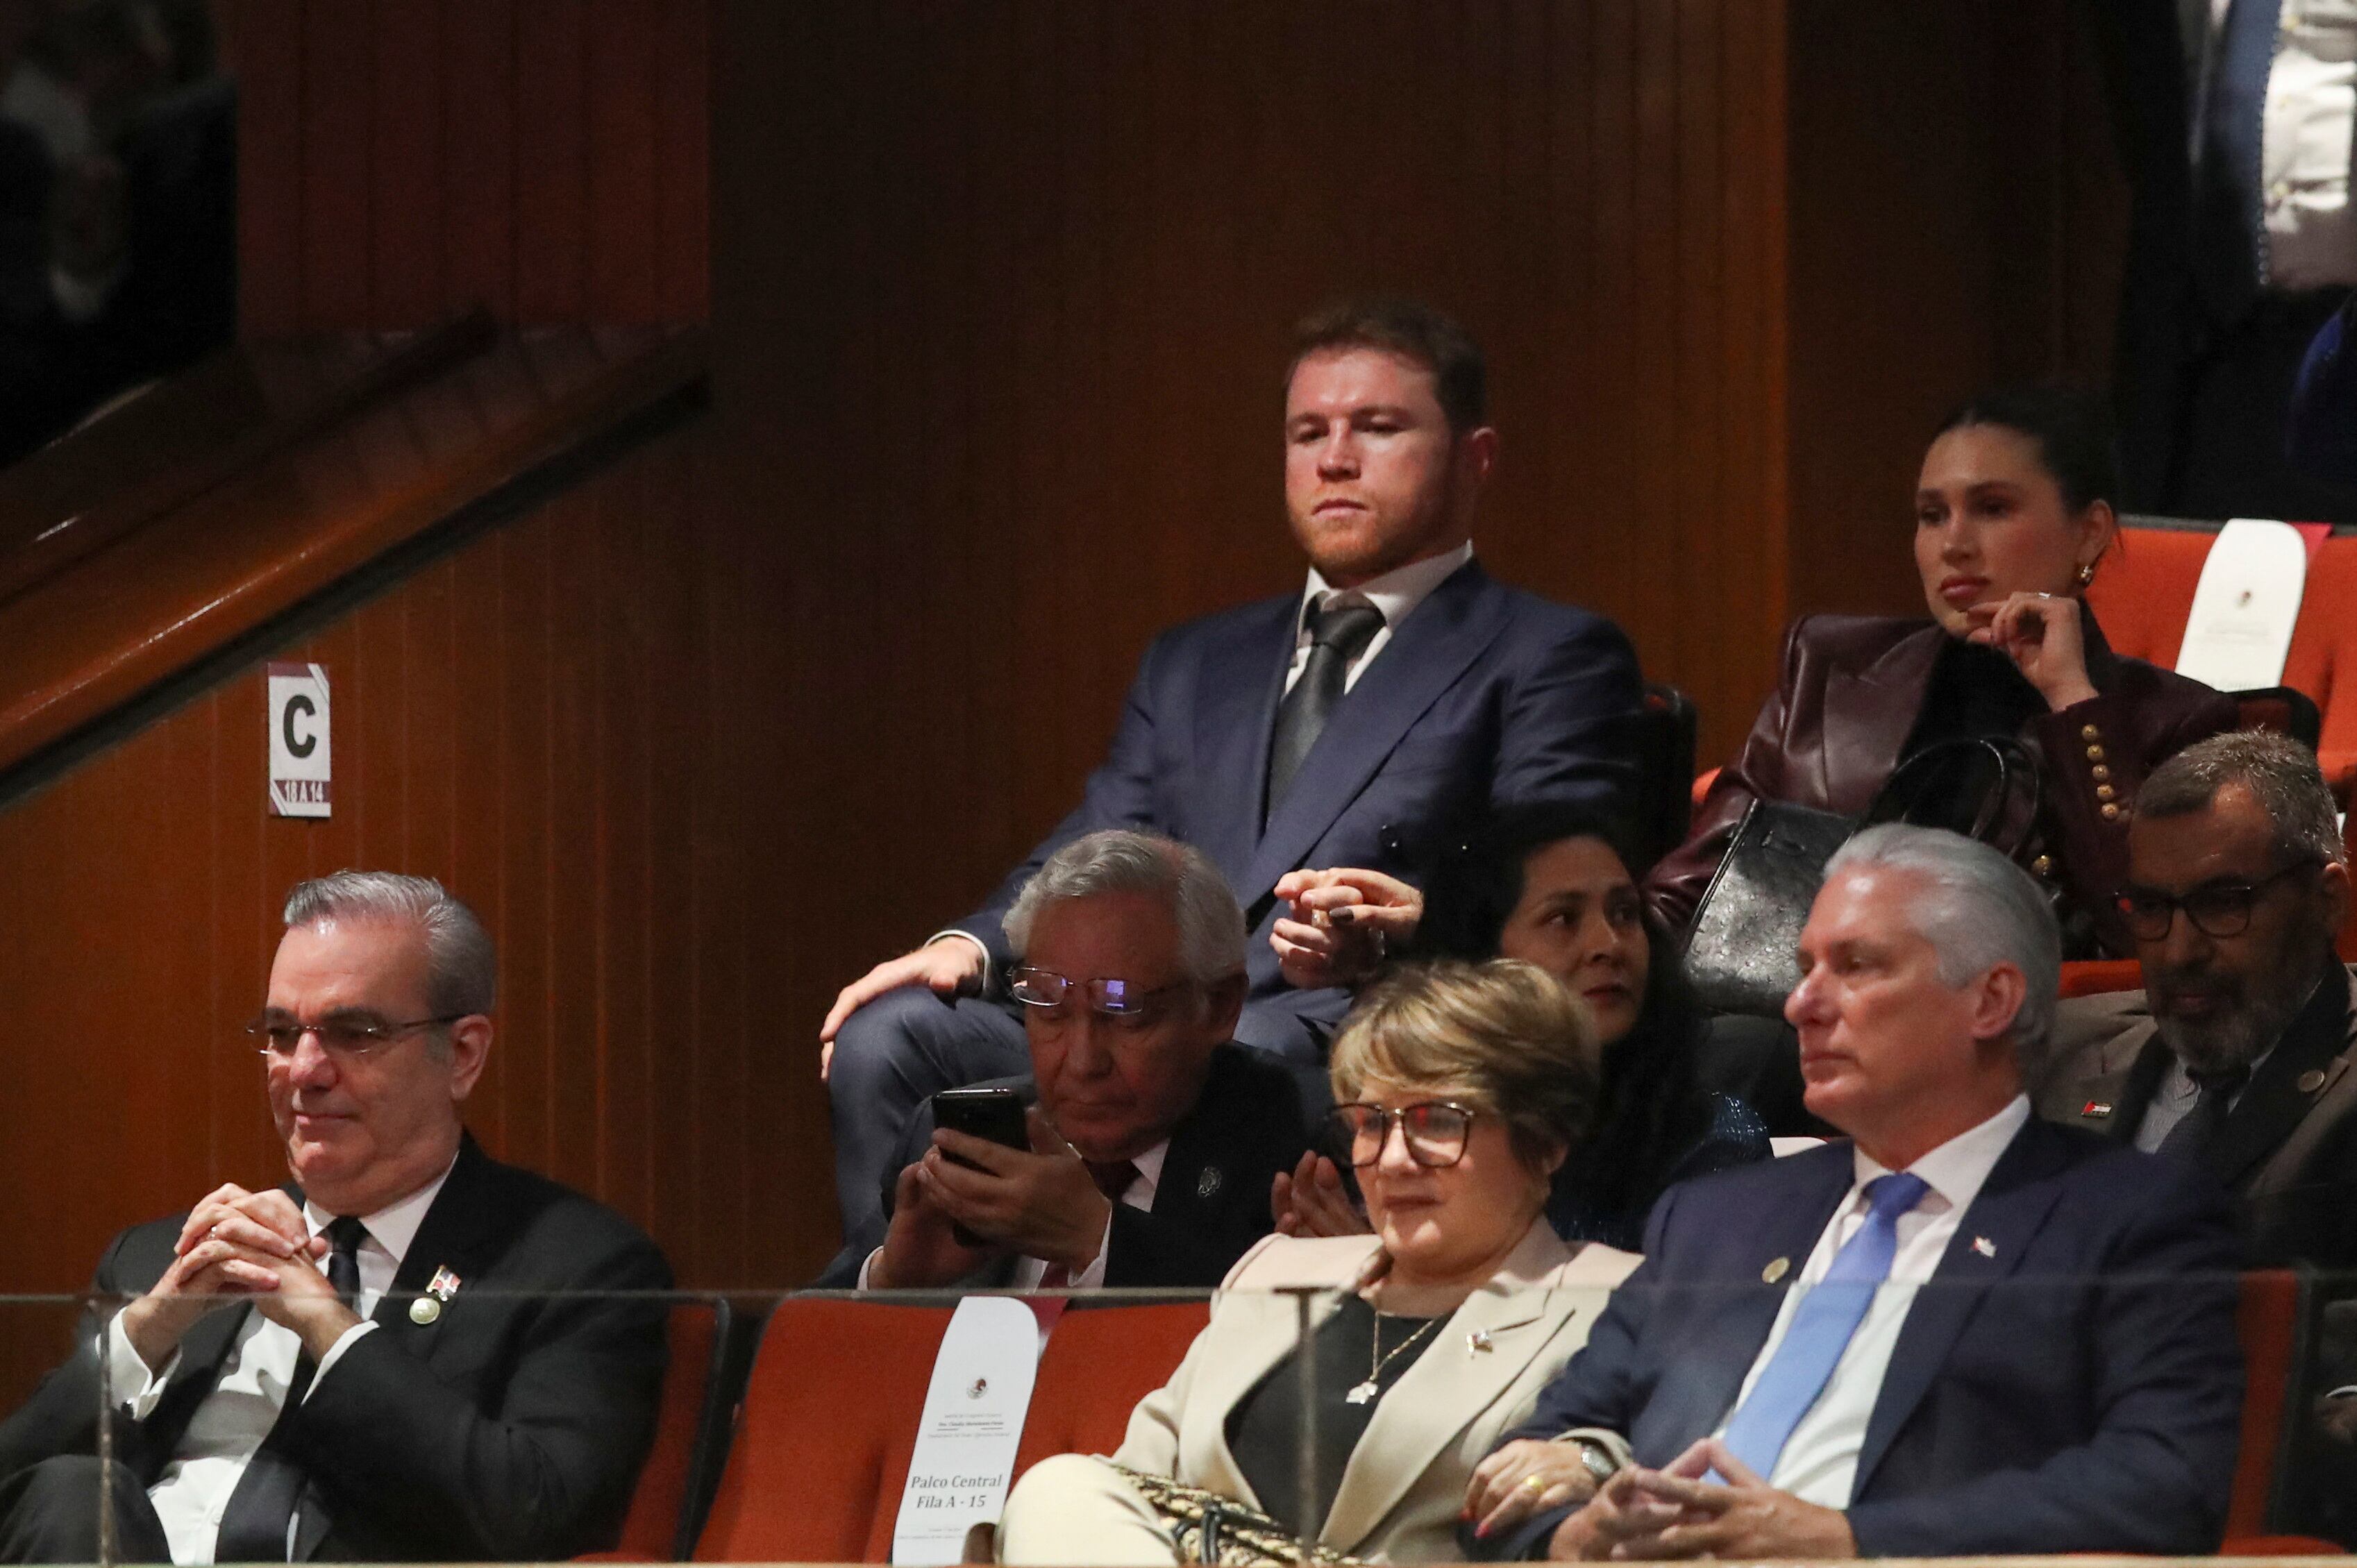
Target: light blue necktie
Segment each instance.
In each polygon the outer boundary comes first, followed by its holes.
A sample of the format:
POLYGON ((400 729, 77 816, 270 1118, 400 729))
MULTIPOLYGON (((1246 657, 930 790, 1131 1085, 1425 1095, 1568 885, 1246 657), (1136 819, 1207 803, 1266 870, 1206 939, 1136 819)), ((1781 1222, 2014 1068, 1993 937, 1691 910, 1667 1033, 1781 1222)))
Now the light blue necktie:
POLYGON ((1862 1226, 1838 1251, 1824 1279, 1802 1297, 1783 1339, 1727 1427, 1723 1441, 1732 1454, 1763 1480, 1768 1480, 1786 1442, 1824 1389, 1890 1269, 1897 1247, 1897 1220, 1928 1191, 1928 1183, 1911 1173, 1894 1173, 1876 1178, 1863 1188, 1870 1209, 1862 1226))

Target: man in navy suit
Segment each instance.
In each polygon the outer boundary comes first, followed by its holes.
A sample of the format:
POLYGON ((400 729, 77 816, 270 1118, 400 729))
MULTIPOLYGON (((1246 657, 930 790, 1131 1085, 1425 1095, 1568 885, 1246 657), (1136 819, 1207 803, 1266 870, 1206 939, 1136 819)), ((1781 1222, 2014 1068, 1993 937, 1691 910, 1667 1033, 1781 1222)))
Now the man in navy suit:
POLYGON ((1382 300, 1335 305, 1301 323, 1285 398, 1286 498, 1293 532, 1312 564, 1305 591, 1207 618, 1164 633, 1146 652, 1107 758, 1090 777, 1082 800, 978 910, 842 991, 821 1030, 834 1113, 837 1184, 846 1237, 873 1229, 884 1180, 911 1110, 935 1090, 1023 1071, 1024 1031, 1000 993, 1009 953, 1001 919, 1018 889, 1060 845, 1106 827, 1149 829, 1201 848, 1243 899, 1254 937, 1239 1042, 1278 1054, 1314 1078, 1326 1034, 1348 1004, 1340 990, 1298 991, 1286 984, 1266 939, 1278 915, 1277 879, 1298 867, 1349 864, 1415 876, 1451 825, 1492 805, 1544 798, 1609 808, 1635 788, 1631 730, 1642 698, 1629 640, 1610 621, 1501 586, 1473 561, 1469 530, 1500 438, 1485 422, 1484 360, 1461 327, 1420 305, 1382 300))
POLYGON ((2243 1370, 2234 1322, 2239 1249, 2225 1194, 2198 1168, 2032 1119, 2018 1058, 2040 1050, 2054 1011, 2060 945, 2052 916, 2032 879, 1994 850, 1937 830, 1890 825, 1863 832, 1834 857, 1800 943, 1801 979, 1786 1007, 1799 1035, 1808 1107, 1855 1140, 1674 1187, 1651 1216, 1643 1264, 1614 1296, 1582 1349, 1477 1479, 1477 1556, 1829 1557, 2091 1552, 2207 1553, 2219 1544, 2237 1454, 2243 1370))

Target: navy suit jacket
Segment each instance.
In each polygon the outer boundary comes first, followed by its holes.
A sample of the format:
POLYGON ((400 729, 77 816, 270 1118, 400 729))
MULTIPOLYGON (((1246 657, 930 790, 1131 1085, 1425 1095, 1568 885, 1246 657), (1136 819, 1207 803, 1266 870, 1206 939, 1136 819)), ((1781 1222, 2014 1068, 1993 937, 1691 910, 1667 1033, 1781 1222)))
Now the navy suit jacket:
MULTIPOLYGON (((2221 1540, 2237 1454, 2244 1371, 2235 1322, 2240 1251, 2226 1195, 2201 1170, 2032 1119, 2006 1149, 1908 1314, 1868 1423, 1847 1516, 1862 1556, 2091 1552, 2209 1553, 2221 1540)), ((1662 1466, 1724 1421, 1791 1285, 1855 1178, 1846 1142, 1672 1187, 1651 1217, 1641 1265, 1616 1293, 1586 1342, 1510 1441, 1593 1426, 1626 1434, 1639 1464, 1662 1466), (1779 1284, 1762 1281, 1777 1258, 1789 1260, 1779 1284)), ((1469 1542, 1481 1556, 1540 1555, 1568 1509, 1554 1509, 1495 1542, 1469 1542)))
POLYGON ((1640 782, 1631 739, 1642 698, 1637 661, 1627 638, 1610 620, 1501 585, 1469 562, 1418 604, 1354 683, 1264 828, 1262 813, 1271 731, 1297 635, 1298 594, 1217 614, 1164 632, 1145 653, 1106 760, 1090 776, 1082 801, 960 929, 982 941, 1001 966, 1011 959, 1000 920, 1022 886, 1058 848, 1092 832, 1116 827, 1155 831, 1198 846, 1218 865, 1248 913, 1251 1000, 1313 1016, 1338 1016, 1348 1000, 1340 992, 1291 992, 1267 941, 1276 879, 1296 868, 1354 865, 1419 879, 1445 833, 1497 803, 1562 799, 1609 810, 1631 799, 1640 782))

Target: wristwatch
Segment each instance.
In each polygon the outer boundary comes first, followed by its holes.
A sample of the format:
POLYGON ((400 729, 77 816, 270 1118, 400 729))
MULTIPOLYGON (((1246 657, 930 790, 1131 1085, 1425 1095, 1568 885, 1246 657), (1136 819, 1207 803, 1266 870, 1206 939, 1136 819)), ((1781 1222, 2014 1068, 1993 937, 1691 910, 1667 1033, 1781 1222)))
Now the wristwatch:
POLYGON ((1614 1457, 1603 1444, 1585 1437, 1575 1436, 1569 1440, 1578 1448, 1585 1466, 1599 1487, 1615 1474, 1620 1466, 1614 1457))

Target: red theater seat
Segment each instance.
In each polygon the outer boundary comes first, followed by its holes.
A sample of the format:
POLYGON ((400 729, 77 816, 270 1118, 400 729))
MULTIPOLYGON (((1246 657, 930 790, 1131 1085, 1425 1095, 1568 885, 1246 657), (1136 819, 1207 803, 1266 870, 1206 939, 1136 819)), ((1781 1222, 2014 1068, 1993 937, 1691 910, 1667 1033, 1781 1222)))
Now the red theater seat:
MULTIPOLYGON (((2282 682, 2313 700, 2322 715, 2319 753, 2328 779, 2344 801, 2357 775, 2357 535, 2328 537, 2310 559, 2300 615, 2289 645, 2282 682)), ((2122 529, 2121 543, 2098 573, 2087 594, 2115 651, 2173 669, 2179 652, 2194 591, 2215 532, 2204 527, 2135 526, 2122 529)))
POLYGON ((673 1561, 684 1556, 690 1546, 691 1508, 718 1436, 725 1435, 725 1391, 718 1387, 717 1376, 726 1337, 728 1309, 726 1302, 715 1298, 675 1305, 669 1312, 668 1366, 654 1440, 633 1494, 614 1557, 629 1561, 673 1561))
POLYGON ((2296 1270, 2247 1271, 2242 1277, 2236 1325, 2246 1359, 2246 1382, 2239 1459, 2231 1497, 2223 1556, 2340 1555, 2341 1547, 2318 1538, 2265 1533, 2276 1511, 2277 1473, 2296 1412, 2289 1394, 2299 1359, 2299 1341, 2306 1313, 2307 1280, 2296 1270))
POLYGON ((763 1331, 726 1469, 695 1551, 696 1561, 855 1563, 888 1561, 894 1523, 936 1350, 952 1310, 834 1299, 781 1302, 763 1331))
POLYGON ((1067 1452, 1111 1454, 1119 1446, 1135 1402, 1166 1382, 1209 1317, 1207 1302, 1178 1305, 1083 1308, 1069 1311, 1058 1322, 1044 1354, 1016 1463, 1017 1476, 1042 1458, 1067 1452))

